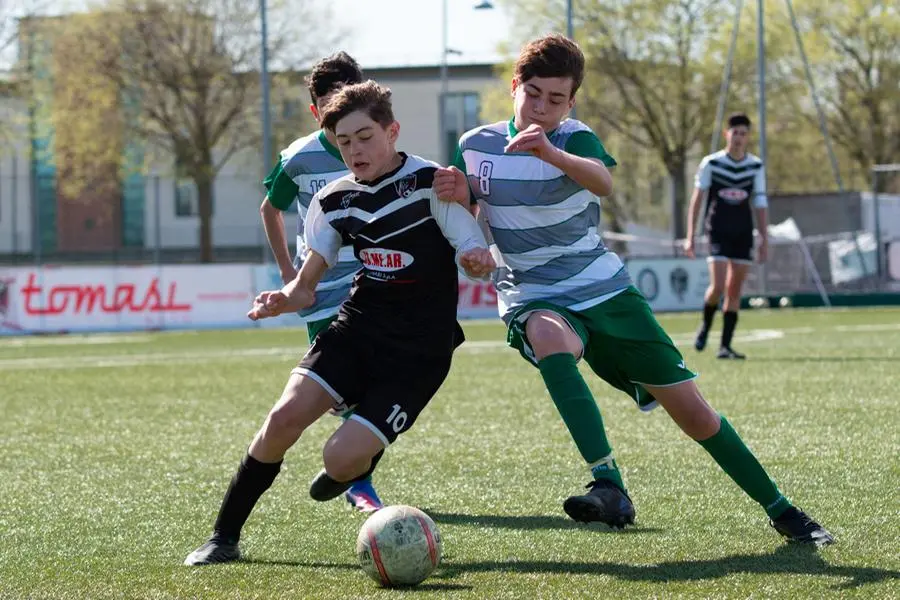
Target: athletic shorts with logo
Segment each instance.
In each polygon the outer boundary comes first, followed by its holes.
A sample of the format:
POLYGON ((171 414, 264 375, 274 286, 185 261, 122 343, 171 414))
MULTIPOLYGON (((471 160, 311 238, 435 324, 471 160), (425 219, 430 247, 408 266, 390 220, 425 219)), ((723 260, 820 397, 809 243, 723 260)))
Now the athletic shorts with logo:
POLYGON ((354 410, 349 418, 366 426, 387 446, 413 425, 420 413, 436 393, 449 373, 452 355, 405 354, 394 351, 384 352, 377 340, 351 335, 338 321, 316 334, 308 352, 292 372, 305 375, 319 382, 334 399, 334 411, 338 413, 354 410))
POLYGON ((584 352, 583 357, 593 371, 607 383, 626 393, 635 400, 641 410, 650 410, 656 406, 656 401, 643 385, 666 387, 694 379, 698 376, 686 367, 683 357, 670 338, 658 323, 643 295, 635 287, 629 287, 621 293, 601 303, 581 311, 570 310, 550 303, 538 301, 527 304, 518 310, 509 321, 507 343, 518 350, 525 359, 537 366, 537 362, 525 331, 526 319, 536 311, 549 311, 562 317, 582 341, 584 352))
POLYGON ((733 235, 726 235, 711 231, 709 234, 709 256, 711 260, 731 260, 743 262, 752 262, 753 240, 752 230, 749 234, 733 235))

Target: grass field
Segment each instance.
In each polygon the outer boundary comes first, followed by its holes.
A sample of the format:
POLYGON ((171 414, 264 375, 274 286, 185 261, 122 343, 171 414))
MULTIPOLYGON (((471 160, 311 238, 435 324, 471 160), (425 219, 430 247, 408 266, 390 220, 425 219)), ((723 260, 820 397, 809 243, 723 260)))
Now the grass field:
POLYGON ((181 566, 182 559, 206 538, 229 478, 307 340, 301 329, 0 339, 0 598, 168 599, 183 598, 634 598, 667 597, 742 598, 900 597, 900 420, 896 396, 900 382, 900 310, 811 311, 748 311, 742 317, 735 346, 750 354, 746 363, 724 363, 688 348, 695 315, 663 317, 664 325, 685 349, 688 365, 701 372, 700 385, 715 407, 726 414, 787 495, 834 533, 838 543, 818 551, 783 544, 759 507, 743 495, 696 443, 686 439, 661 410, 642 415, 628 398, 589 376, 637 509, 637 525, 621 533, 571 522, 560 505, 588 481, 588 473, 534 370, 503 344, 499 323, 467 323, 468 344, 458 352, 449 380, 412 430, 393 446, 377 472, 376 483, 385 502, 420 506, 433 516, 444 537, 444 562, 433 577, 412 591, 381 590, 357 568, 353 546, 362 518, 340 501, 318 504, 309 499, 306 486, 321 464, 321 445, 339 421, 329 416, 315 425, 288 455, 282 474, 257 507, 243 534, 243 563, 194 569, 181 566))

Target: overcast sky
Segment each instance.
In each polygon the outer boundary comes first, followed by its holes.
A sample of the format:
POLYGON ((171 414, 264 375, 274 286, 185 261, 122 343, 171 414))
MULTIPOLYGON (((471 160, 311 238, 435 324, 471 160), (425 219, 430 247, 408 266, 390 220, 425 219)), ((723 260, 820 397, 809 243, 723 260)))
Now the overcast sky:
MULTIPOLYGON (((308 0, 330 7, 333 15, 347 33, 341 45, 365 67, 373 67, 440 64, 442 44, 442 0, 308 0)), ((500 7, 487 10, 473 9, 481 0, 448 0, 448 46, 462 52, 459 56, 451 54, 448 59, 451 63, 490 63, 499 61, 498 44, 507 39, 510 20, 500 7)), ((90 0, 47 0, 41 4, 47 11, 57 14, 79 10, 90 4, 90 0)), ((11 5, 14 10, 21 9, 34 0, 0 0, 0 5, 11 5)), ((0 69, 8 68, 11 61, 10 48, 0 59, 0 69)))
MULTIPOLYGON (((332 0, 331 4, 334 16, 350 31, 344 41, 345 48, 365 67, 435 64, 440 64, 442 38, 442 0, 332 0)), ((448 46, 463 53, 448 56, 451 63, 486 63, 499 61, 498 44, 507 38, 510 20, 499 7, 489 10, 474 10, 477 0, 448 0, 448 46)))

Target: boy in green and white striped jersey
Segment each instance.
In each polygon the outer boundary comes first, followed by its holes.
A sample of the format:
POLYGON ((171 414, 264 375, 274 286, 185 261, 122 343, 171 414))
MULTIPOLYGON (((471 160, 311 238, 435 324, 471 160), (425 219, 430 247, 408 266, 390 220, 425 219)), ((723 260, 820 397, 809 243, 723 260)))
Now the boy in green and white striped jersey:
POLYGON ((468 204, 475 201, 489 228, 498 269, 495 281, 501 318, 508 324, 508 343, 539 369, 547 388, 593 476, 588 494, 567 498, 563 508, 574 520, 603 522, 617 528, 634 522, 634 510, 606 436, 600 412, 576 364, 583 357, 593 371, 609 384, 627 393, 643 411, 661 404, 683 431, 698 442, 739 486, 764 508, 777 532, 792 540, 820 545, 834 541, 829 533, 785 498, 729 423, 707 404, 677 348, 658 323, 644 297, 633 285, 621 259, 605 247, 599 232, 600 215, 599 198, 612 193, 612 179, 608 168, 616 163, 586 124, 567 118, 584 75, 584 57, 578 45, 563 36, 549 35, 528 43, 519 54, 513 80, 514 118, 477 128, 462 135, 454 165, 435 174, 434 188, 441 199, 468 204))

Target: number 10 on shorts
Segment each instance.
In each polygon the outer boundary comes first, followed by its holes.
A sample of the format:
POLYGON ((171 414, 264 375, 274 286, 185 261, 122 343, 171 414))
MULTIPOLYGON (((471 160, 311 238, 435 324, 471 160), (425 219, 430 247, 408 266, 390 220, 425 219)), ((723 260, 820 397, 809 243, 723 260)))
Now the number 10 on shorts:
POLYGON ((386 421, 393 429, 396 433, 400 433, 403 429, 408 419, 408 416, 406 412, 401 411, 401 405, 397 404, 392 406, 392 410, 386 421))

